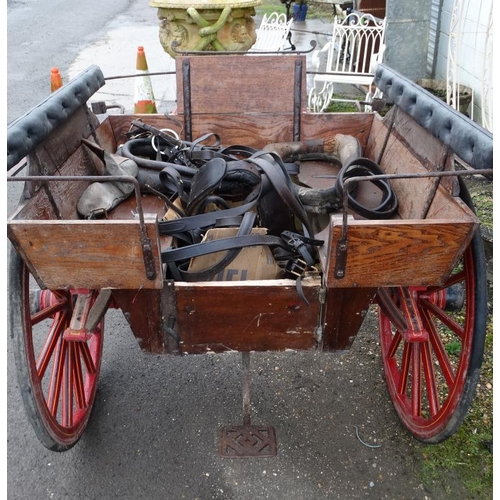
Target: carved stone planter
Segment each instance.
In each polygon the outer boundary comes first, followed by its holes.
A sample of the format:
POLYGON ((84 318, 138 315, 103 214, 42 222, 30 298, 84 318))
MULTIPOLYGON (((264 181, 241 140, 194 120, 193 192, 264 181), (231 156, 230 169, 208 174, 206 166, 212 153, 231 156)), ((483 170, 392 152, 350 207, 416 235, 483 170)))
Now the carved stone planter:
POLYGON ((160 21, 159 34, 160 42, 165 51, 174 58, 181 52, 196 51, 246 51, 255 43, 256 39, 255 23, 253 17, 255 13, 255 6, 260 5, 263 0, 150 0, 150 6, 158 9, 158 17, 160 21))

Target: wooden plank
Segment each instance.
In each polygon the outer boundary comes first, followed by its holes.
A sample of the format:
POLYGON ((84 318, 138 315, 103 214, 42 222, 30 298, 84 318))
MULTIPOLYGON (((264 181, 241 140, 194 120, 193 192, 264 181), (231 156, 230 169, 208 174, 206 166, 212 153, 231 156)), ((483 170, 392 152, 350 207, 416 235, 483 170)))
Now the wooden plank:
MULTIPOLYGON (((209 132, 217 133, 224 145, 239 144, 257 148, 261 148, 268 144, 278 142, 288 142, 293 140, 292 113, 282 113, 271 115, 263 111, 250 114, 222 114, 218 112, 201 115, 194 115, 192 119, 193 137, 196 138, 209 132)), ((320 114, 300 113, 300 132, 301 140, 325 138, 338 133, 355 136, 359 141, 362 148, 366 147, 369 136, 374 115, 366 113, 324 113, 320 114)), ((172 120, 162 115, 111 115, 107 118, 114 132, 117 143, 124 143, 127 139, 125 134, 129 131, 132 120, 139 119, 156 128, 170 128, 181 134, 184 115, 171 115, 172 120), (181 125, 177 124, 171 120, 180 121, 181 125)))
POLYGON ((316 330, 319 324, 320 304, 318 298, 320 287, 319 279, 303 280, 303 291, 310 305, 303 302, 298 295, 295 282, 288 280, 275 280, 250 282, 176 283, 179 329, 181 337, 181 348, 184 353, 195 354, 211 352, 235 351, 281 351, 287 349, 312 349, 316 347, 316 330))
POLYGON ((348 223, 348 238, 347 259, 344 278, 338 279, 335 275, 336 250, 342 231, 342 223, 336 218, 332 218, 329 248, 330 252, 327 264, 327 287, 355 287, 426 286, 442 284, 469 243, 478 225, 472 220, 455 219, 443 220, 411 220, 371 221, 361 220, 348 223))
POLYGON ((348 350, 351 346, 360 328, 376 292, 376 288, 353 288, 339 289, 327 288, 324 319, 322 350, 329 351, 348 350))
POLYGON ((160 354, 168 352, 164 343, 162 319, 163 317, 161 307, 161 292, 158 290, 142 290, 113 290, 113 296, 116 301, 118 306, 122 311, 141 349, 145 352, 160 354))
POLYGON ((255 112, 270 114, 288 112, 293 112, 295 89, 295 66, 297 59, 302 62, 301 89, 301 102, 306 104, 306 60, 304 55, 251 56, 243 55, 185 56, 176 58, 176 74, 178 110, 180 114, 184 114, 184 71, 185 63, 189 63, 191 109, 193 114, 242 114, 255 112))
POLYGON ((337 134, 341 134, 350 135, 358 139, 365 156, 366 156, 365 150, 370 133, 371 128, 374 117, 373 113, 321 113, 317 114, 311 113, 303 113, 301 116, 301 140, 317 139, 331 136, 337 134))
MULTIPOLYGON (((439 166, 446 165, 446 169, 453 165, 450 161, 452 154, 446 159, 447 147, 395 105, 384 118, 374 119, 366 151, 369 156, 384 165, 387 163, 387 159, 383 156, 387 133, 391 133, 394 139, 398 141, 406 152, 405 156, 414 156, 427 171, 436 171, 439 166)), ((451 177, 441 179, 441 184, 450 190, 456 180, 451 177)))
MULTIPOLYGON (((105 118, 100 124, 96 132, 96 141, 102 148, 111 153, 115 153, 120 143, 115 136, 115 132, 113 128, 109 119, 105 118)), ((125 135, 121 142, 127 139, 125 135)), ((117 116, 115 115, 108 115, 111 116, 117 116)))
POLYGON ((37 152, 30 156, 30 175, 50 175, 53 169, 57 170, 56 174, 52 175, 53 181, 30 181, 26 182, 31 197, 23 199, 11 218, 30 220, 41 219, 76 219, 80 217, 76 210, 77 202, 90 182, 77 180, 71 181, 58 181, 56 176, 80 176, 97 175, 104 170, 104 166, 98 158, 85 147, 80 146, 60 164, 43 163, 43 169, 39 169, 37 152))
POLYGON ((139 222, 135 220, 117 221, 105 220, 83 221, 10 221, 8 225, 8 236, 42 287, 51 289, 66 288, 85 288, 96 289, 105 288, 156 289, 162 287, 162 282, 157 223, 156 217, 145 217, 146 231, 152 243, 154 265, 156 272, 156 279, 150 280, 146 278, 139 222))
POLYGON ((252 115, 195 115, 192 119, 192 128, 193 140, 209 132, 220 135, 221 143, 226 146, 237 144, 255 148, 262 148, 267 144, 277 142, 288 142, 293 140, 293 129, 292 122, 293 120, 291 115, 274 115, 272 116, 260 114, 252 115))

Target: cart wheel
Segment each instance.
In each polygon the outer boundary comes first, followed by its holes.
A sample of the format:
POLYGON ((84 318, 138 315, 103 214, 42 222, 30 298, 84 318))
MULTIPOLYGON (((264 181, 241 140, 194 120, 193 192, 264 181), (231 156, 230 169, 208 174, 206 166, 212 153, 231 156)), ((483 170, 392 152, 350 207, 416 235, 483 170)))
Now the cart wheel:
MULTIPOLYGON (((389 392, 396 410, 404 426, 419 440, 426 443, 438 443, 448 438, 456 432, 465 416, 473 399, 481 368, 486 332, 487 302, 486 265, 482 238, 478 231, 446 283, 441 287, 416 287, 393 289, 381 289, 378 294, 380 335, 383 364, 389 392), (416 315, 415 321, 420 321, 427 338, 417 341, 408 337, 400 326, 401 312, 407 300, 414 300, 416 315)), ((461 197, 472 209, 472 204, 465 187, 461 184, 461 197)))
POLYGON ((65 451, 73 447, 83 434, 89 419, 95 398, 101 363, 103 342, 103 320, 99 324, 86 341, 69 341, 63 338, 64 331, 69 325, 75 300, 80 291, 70 290, 41 291, 18 254, 10 245, 9 289, 10 299, 9 318, 19 384, 26 412, 38 438, 45 447, 54 451, 65 451))

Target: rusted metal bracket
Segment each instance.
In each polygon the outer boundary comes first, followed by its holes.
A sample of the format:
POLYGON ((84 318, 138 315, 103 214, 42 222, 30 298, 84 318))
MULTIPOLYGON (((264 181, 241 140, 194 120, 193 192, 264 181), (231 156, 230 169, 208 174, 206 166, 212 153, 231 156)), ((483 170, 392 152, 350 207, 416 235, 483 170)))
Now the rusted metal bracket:
POLYGON ((257 425, 251 425, 250 412, 250 352, 242 352, 242 361, 243 375, 242 379, 243 395, 243 425, 239 426, 226 426, 221 429, 219 435, 219 455, 224 458, 272 457, 277 455, 277 449, 276 434, 273 426, 257 425))
POLYGON ((187 142, 192 141, 192 118, 191 95, 190 68, 190 59, 185 59, 182 63, 182 73, 183 95, 184 114, 185 132, 185 138, 187 142))
POLYGON ((295 62, 294 83, 294 98, 293 121, 293 137, 295 142, 300 141, 300 127, 301 105, 302 83, 302 78, 303 68, 302 59, 298 58, 295 62))
POLYGON ((344 279, 347 259, 348 238, 343 234, 339 240, 336 247, 336 257, 334 274, 337 279, 344 279))

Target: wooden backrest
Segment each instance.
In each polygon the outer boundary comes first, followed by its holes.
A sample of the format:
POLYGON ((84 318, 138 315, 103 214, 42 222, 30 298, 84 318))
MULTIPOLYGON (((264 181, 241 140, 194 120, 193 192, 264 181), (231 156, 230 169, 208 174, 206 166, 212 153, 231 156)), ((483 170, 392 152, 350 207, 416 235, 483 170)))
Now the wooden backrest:
POLYGON ((264 14, 261 24, 257 31, 257 41, 249 50, 249 52, 271 52, 284 50, 293 20, 293 16, 288 20, 285 13, 280 13, 274 12, 269 15, 264 14))
POLYGON ((377 63, 382 63, 385 50, 385 37, 386 19, 378 19, 371 15, 353 12, 344 19, 340 19, 336 16, 333 23, 332 40, 328 54, 327 67, 326 71, 336 73, 357 73, 365 75, 373 75, 377 63))
POLYGON ((178 113, 184 115, 185 135, 187 141, 206 133, 207 129, 201 130, 201 123, 207 123, 211 116, 218 118, 214 121, 214 128, 234 126, 234 122, 243 123, 243 118, 254 123, 254 127, 277 124, 282 131, 281 136, 287 136, 289 141, 299 136, 300 116, 306 106, 306 63, 305 56, 292 54, 251 56, 245 55, 206 55, 184 56, 176 58, 177 97, 178 113))

